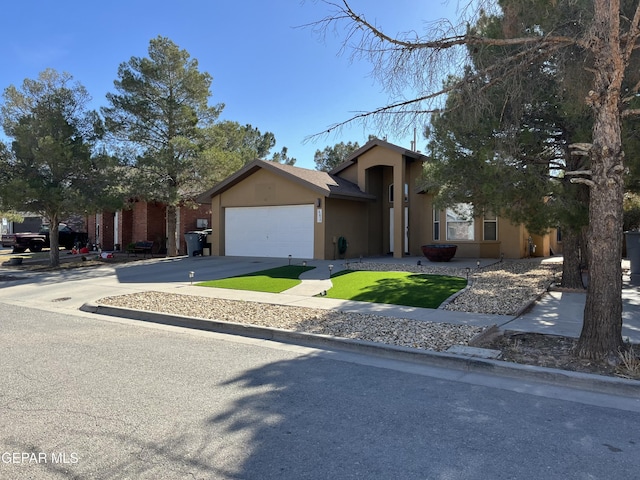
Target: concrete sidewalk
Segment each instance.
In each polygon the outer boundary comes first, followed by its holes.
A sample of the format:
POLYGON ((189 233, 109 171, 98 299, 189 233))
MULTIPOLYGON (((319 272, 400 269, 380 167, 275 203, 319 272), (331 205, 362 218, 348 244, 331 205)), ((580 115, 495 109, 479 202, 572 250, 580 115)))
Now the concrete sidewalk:
MULTIPOLYGON (((464 351, 436 352, 350 339, 345 339, 271 328, 113 307, 87 302, 80 308, 86 312, 123 318, 274 341, 331 351, 338 351, 391 361, 407 362, 427 366, 462 371, 474 378, 488 376, 516 379, 524 385, 541 384, 577 389, 594 394, 614 395, 618 398, 631 398, 636 409, 640 391, 640 383, 627 379, 511 363, 493 359, 484 353, 468 350, 464 351)), ((497 326, 503 330, 540 331, 549 334, 566 334, 577 337, 581 331, 576 326, 581 324, 584 294, 560 294, 553 292, 545 295, 527 314, 520 316, 490 315, 342 300, 314 296, 318 289, 329 285, 329 264, 333 273, 347 267, 340 262, 306 262, 316 268, 305 273, 302 286, 277 294, 195 286, 185 281, 135 285, 138 291, 155 290, 199 297, 205 297, 371 314, 422 321, 478 326, 497 326)), ((631 301, 625 302, 625 331, 631 340, 640 341, 637 328, 639 315, 638 294, 637 289, 625 288, 625 294, 631 301)), ((244 262, 236 264, 227 259, 219 263, 217 270, 225 271, 225 277, 233 270, 246 270, 248 265, 254 267, 252 271, 262 270, 267 266, 244 262)), ((208 265, 208 260, 189 259, 182 267, 188 266, 198 272, 204 271, 199 267, 208 265)), ((465 262, 477 268, 476 260, 465 262)), ((456 267, 467 268, 461 261, 456 267)))
MULTIPOLYGON (((567 336, 576 338, 580 336, 586 299, 586 293, 551 291, 543 295, 541 299, 533 305, 531 310, 501 326, 504 329, 567 336)), ((622 296, 623 302, 623 323, 622 334, 624 339, 632 343, 640 344, 640 292, 638 287, 625 282, 623 286, 622 296)))
MULTIPOLYGON (((516 378, 520 381, 538 381, 608 393, 615 392, 638 399, 639 382, 477 358, 468 354, 432 352, 371 343, 255 327, 253 332, 248 326, 134 310, 103 307, 98 304, 100 298, 150 291, 187 295, 354 312, 423 321, 478 326, 496 325, 500 328, 562 335, 579 336, 585 293, 548 292, 523 316, 491 315, 341 300, 313 296, 330 286, 329 273, 335 273, 347 267, 346 261, 305 261, 315 268, 303 274, 303 285, 279 294, 199 287, 193 284, 189 273, 193 272, 193 282, 245 274, 288 264, 286 259, 211 257, 178 257, 149 259, 127 264, 114 264, 92 269, 77 269, 49 272, 23 272, 0 267, 0 276, 10 279, 1 281, 0 302, 52 311, 86 315, 91 318, 96 313, 119 317, 255 337, 331 350, 335 349, 384 358, 391 361, 399 360, 462 370, 473 375, 490 374, 516 378)), ((624 298, 624 335, 631 341, 640 343, 640 296, 637 288, 625 283, 624 298)), ((477 259, 456 259, 446 265, 456 275, 464 276, 478 268, 477 259)), ((383 257, 366 259, 365 262, 416 265, 417 261, 430 265, 424 258, 402 258, 383 257)), ((497 260, 482 260, 480 267, 486 267, 497 260)))
MULTIPOLYGON (((316 267, 301 275, 301 284, 283 293, 274 294, 190 286, 189 272, 194 271, 194 282, 245 274, 287 264, 287 259, 241 257, 186 257, 149 259, 133 263, 107 265, 97 270, 89 270, 84 273, 77 269, 68 271, 35 273, 0 267, 0 273, 23 281, 6 282, 0 298, 27 298, 34 304, 41 302, 50 308, 52 300, 64 297, 72 297, 64 303, 55 303, 56 308, 77 308, 86 302, 94 302, 105 296, 154 290, 193 295, 326 309, 333 309, 434 322, 483 326, 495 325, 503 329, 579 337, 586 295, 582 293, 553 291, 546 293, 524 314, 519 316, 481 314, 340 300, 314 296, 331 288, 330 276, 358 262, 415 265, 420 261, 423 266, 446 267, 461 276, 475 272, 480 261, 480 269, 499 262, 495 259, 477 259, 455 258, 445 264, 430 262, 423 257, 405 257, 400 259, 385 256, 372 258, 341 260, 305 260, 306 265, 316 267)), ((623 299, 623 336, 633 343, 640 343, 640 292, 638 287, 630 284, 628 276, 624 282, 623 299)), ((301 264, 303 260, 295 259, 291 263, 301 264)))
MULTIPOLYGON (((324 298, 316 299, 310 298, 332 287, 329 277, 330 271, 334 274, 359 261, 334 260, 336 261, 308 261, 307 265, 317 267, 300 275, 301 284, 280 294, 288 296, 287 304, 306 305, 316 308, 328 308, 357 312, 445 323, 484 326, 498 325, 499 329, 567 336, 576 338, 580 335, 586 298, 586 292, 572 292, 550 291, 546 293, 525 313, 519 316, 498 315, 456 312, 441 309, 437 310, 336 300, 324 298), (303 297, 296 300, 292 297, 303 297)), ((627 341, 640 344, 640 287, 629 284, 629 278, 625 276, 623 286, 623 336, 627 341)), ((456 259, 446 264, 432 264, 421 257, 405 257, 401 259, 390 257, 378 257, 374 259, 365 259, 365 262, 415 265, 420 261, 423 265, 446 266, 463 273, 468 267, 472 273, 477 270, 479 261, 481 269, 498 262, 494 259, 456 259)))

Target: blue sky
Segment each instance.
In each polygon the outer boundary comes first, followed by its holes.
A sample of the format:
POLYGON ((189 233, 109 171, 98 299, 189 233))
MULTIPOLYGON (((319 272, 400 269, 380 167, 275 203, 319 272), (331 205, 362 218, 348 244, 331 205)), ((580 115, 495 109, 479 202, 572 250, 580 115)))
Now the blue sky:
MULTIPOLYGON (((146 56, 149 40, 159 35, 167 37, 198 60, 200 69, 213 75, 211 104, 222 103, 226 105, 221 118, 250 124, 264 132, 272 131, 277 139, 276 152, 286 145, 300 167, 314 168, 313 156, 315 151, 342 141, 365 142, 369 133, 388 137, 389 141, 409 147, 412 135, 400 138, 390 131, 371 131, 356 123, 333 134, 305 143, 305 138, 349 117, 355 112, 370 110, 388 103, 388 97, 371 76, 371 65, 363 61, 352 62, 348 53, 340 54, 342 37, 330 33, 323 40, 309 28, 296 28, 321 19, 329 14, 329 7, 323 2, 312 0, 140 0, 97 2, 82 0, 26 0, 19 2, 3 2, 3 26, 0 30, 0 90, 12 85, 19 86, 25 78, 36 78, 39 72, 49 67, 69 73, 87 88, 93 98, 93 109, 106 104, 105 94, 112 90, 119 65, 134 56, 146 56)), ((455 15, 457 2, 453 0, 351 0, 351 6, 391 34, 412 29, 422 33, 426 22, 455 15)), ((424 149, 424 140, 418 139, 418 149, 424 149)))

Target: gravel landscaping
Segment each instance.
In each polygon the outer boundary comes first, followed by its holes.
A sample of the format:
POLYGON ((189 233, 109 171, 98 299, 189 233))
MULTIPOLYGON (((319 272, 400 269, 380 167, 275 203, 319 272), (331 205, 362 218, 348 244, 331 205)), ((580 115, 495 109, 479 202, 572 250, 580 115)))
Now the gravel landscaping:
MULTIPOLYGON (((522 259, 524 260, 502 261, 480 269, 471 269, 468 273, 471 286, 442 308, 446 310, 490 314, 515 315, 546 291, 562 271, 562 266, 560 262, 543 262, 539 259, 522 259)), ((452 275, 466 278, 467 273, 466 269, 445 266, 394 264, 351 263, 348 268, 354 269, 377 270, 398 270, 418 273, 452 275)))
MULTIPOLYGON (((389 318, 375 315, 297 307, 274 305, 200 297, 194 300, 193 296, 150 292, 102 298, 100 304, 201 318, 271 327, 281 329, 369 341, 413 348, 443 351, 454 345, 466 345, 484 329, 479 327, 389 318)), ((465 278, 469 272, 470 286, 441 308, 457 311, 512 315, 524 308, 545 291, 554 280, 561 269, 560 263, 543 263, 539 260, 501 261, 491 266, 469 271, 449 266, 415 265, 384 263, 349 263, 349 269, 384 270, 395 270, 460 276, 465 278)))

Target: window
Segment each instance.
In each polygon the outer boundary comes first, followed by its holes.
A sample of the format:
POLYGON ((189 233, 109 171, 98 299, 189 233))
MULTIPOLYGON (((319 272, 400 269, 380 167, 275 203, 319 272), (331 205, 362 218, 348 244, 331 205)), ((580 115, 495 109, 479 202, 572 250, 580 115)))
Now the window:
MULTIPOLYGON (((389 194, 388 192, 389 199, 389 203, 393 203, 394 201, 394 184, 390 184, 389 187, 389 194)), ((404 202, 407 203, 408 201, 408 185, 406 182, 404 185, 404 202)))
POLYGON ((490 212, 485 212, 483 222, 483 239, 486 241, 497 241, 497 216, 490 212))
POLYGON ((447 240, 474 240, 474 231, 473 208, 471 204, 458 204, 453 208, 449 208, 446 210, 447 232, 447 240))
POLYGON ((439 241, 440 239, 440 210, 433 209, 433 240, 435 241, 439 241))

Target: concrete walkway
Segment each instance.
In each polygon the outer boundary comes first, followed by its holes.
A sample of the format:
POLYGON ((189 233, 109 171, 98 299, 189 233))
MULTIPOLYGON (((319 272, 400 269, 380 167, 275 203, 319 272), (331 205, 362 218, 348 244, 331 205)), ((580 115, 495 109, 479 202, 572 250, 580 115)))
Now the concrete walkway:
MULTIPOLYGON (((533 307, 530 311, 501 326, 504 329, 568 336, 578 338, 582 327, 586 297, 585 293, 552 291, 545 294, 533 307)), ((640 293, 638 287, 625 282, 622 293, 623 301, 623 323, 622 334, 624 339, 632 343, 640 343, 640 293)))
MULTIPOLYGON (((307 265, 315 267, 301 275, 301 284, 283 293, 274 294, 192 286, 188 274, 194 271, 194 282, 245 274, 282 265, 287 259, 235 257, 179 257, 168 259, 155 258, 128 264, 117 264, 83 273, 77 270, 42 273, 21 272, 14 269, 0 267, 0 273, 24 279, 20 281, 3 282, 5 287, 0 292, 0 298, 20 300, 28 298, 31 305, 41 303, 48 308, 79 308, 84 302, 94 302, 105 296, 155 290, 175 293, 268 303, 357 312, 434 322, 483 326, 497 325, 501 329, 536 332, 577 337, 580 333, 586 294, 571 292, 548 292, 526 313, 520 316, 480 314, 332 299, 315 296, 331 287, 329 272, 334 274, 361 260, 306 260, 307 265), (68 298, 64 303, 51 303, 54 299, 68 298)), ((640 290, 625 278, 623 294, 623 335, 632 343, 640 343, 640 290)), ((367 262, 416 265, 418 261, 425 265, 430 263, 423 257, 405 257, 401 259, 386 256, 363 259, 367 262)), ((455 258, 445 266, 464 272, 468 269, 472 273, 478 268, 477 259, 455 258)), ((481 269, 495 263, 496 259, 480 259, 481 269)), ((301 260, 292 260, 300 265, 301 260)), ((439 267, 445 264, 432 264, 439 267)))
MULTIPOLYGON (((306 261, 315 268, 304 274, 302 285, 279 294, 201 287, 191 284, 200 281, 250 273, 287 264, 284 259, 212 257, 180 257, 163 259, 150 259, 128 264, 115 264, 93 269, 74 269, 51 272, 24 272, 0 267, 0 278, 4 277, 0 291, 0 302, 93 318, 96 313, 128 319, 213 331, 365 355, 390 361, 417 363, 433 368, 461 370, 470 378, 486 375, 509 377, 525 383, 536 382, 624 396, 640 401, 638 381, 541 368, 488 359, 479 359, 475 355, 410 349, 347 339, 339 339, 271 329, 141 311, 99 306, 98 301, 104 297, 150 291, 156 291, 176 294, 364 313, 423 321, 479 326, 490 326, 523 331, 541 331, 548 334, 579 335, 585 294, 552 292, 543 296, 528 313, 519 317, 499 315, 490 315, 332 299, 314 295, 330 286, 329 267, 334 274, 347 266, 345 261, 306 261)), ((625 283, 624 333, 631 341, 640 343, 640 296, 637 288, 625 283)), ((471 272, 478 267, 475 259, 458 259, 448 265, 464 275, 467 267, 471 272)), ((425 259, 384 257, 366 260, 370 262, 414 264, 425 259)), ((496 261, 487 260, 481 263, 482 268, 496 261)))
MULTIPOLYGON (((525 314, 517 316, 481 314, 396 306, 337 300, 324 298, 313 298, 332 287, 329 277, 330 270, 334 274, 348 267, 348 263, 343 260, 333 261, 308 261, 307 265, 317 267, 300 275, 301 284, 278 295, 292 297, 313 297, 307 299, 289 300, 294 304, 303 304, 317 308, 329 307, 346 311, 351 311, 446 323, 484 326, 497 325, 500 329, 568 336, 577 338, 580 334, 586 297, 586 293, 551 291, 546 293, 525 314)), ((625 277, 623 287, 623 337, 629 342, 640 343, 640 288, 630 283, 629 278, 625 277)), ((419 261, 423 264, 430 264, 425 259, 417 257, 406 257, 399 259, 387 257, 364 260, 373 263, 399 263, 415 265, 419 261)), ((472 273, 478 268, 478 259, 455 259, 443 266, 464 270, 468 267, 472 273)), ((495 259, 480 259, 480 268, 496 263, 495 259)))

